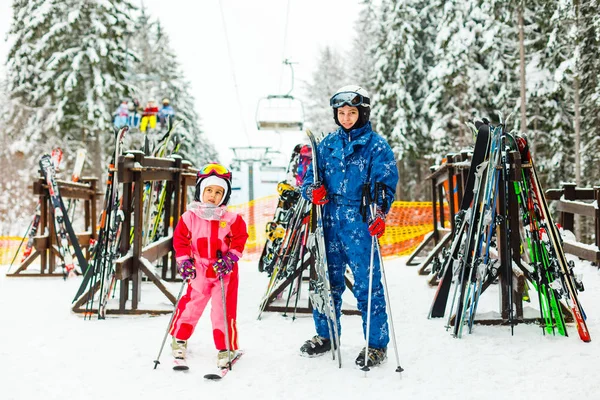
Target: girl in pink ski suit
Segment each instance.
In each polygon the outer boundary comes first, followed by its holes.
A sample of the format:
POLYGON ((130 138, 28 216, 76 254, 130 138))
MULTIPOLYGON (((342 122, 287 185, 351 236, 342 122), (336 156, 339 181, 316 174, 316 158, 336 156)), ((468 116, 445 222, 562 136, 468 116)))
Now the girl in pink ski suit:
MULTIPOLYGON (((209 300, 211 300, 211 316, 214 342, 217 350, 222 351, 228 349, 234 352, 238 347, 238 334, 236 324, 238 285, 238 269, 237 260, 241 258, 248 235, 245 222, 240 215, 228 211, 226 206, 231 193, 231 173, 220 164, 208 164, 199 171, 197 180, 195 200, 190 205, 177 224, 173 236, 173 244, 180 273, 184 279, 189 279, 187 290, 178 303, 170 330, 175 342, 186 342, 191 335, 209 300), (222 292, 219 275, 223 277, 227 312, 227 316, 223 316, 222 292), (215 191, 224 193, 216 204, 211 195, 215 191), (227 322, 229 343, 227 345, 224 331, 226 318, 227 322), (187 268, 187 273, 181 265, 187 262, 192 266, 187 268), (223 270, 217 266, 227 265, 223 270), (193 277, 188 273, 193 269, 193 277)), ((182 358, 185 359, 185 349, 182 358)))

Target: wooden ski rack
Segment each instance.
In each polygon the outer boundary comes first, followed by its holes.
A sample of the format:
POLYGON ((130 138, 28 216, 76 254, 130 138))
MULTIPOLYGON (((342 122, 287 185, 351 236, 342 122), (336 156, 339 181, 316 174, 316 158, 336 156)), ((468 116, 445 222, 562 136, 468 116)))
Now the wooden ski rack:
MULTIPOLYGON (((122 186, 122 210, 124 217, 121 228, 120 251, 121 257, 115 260, 116 278, 119 282, 118 300, 119 304, 118 309, 107 308, 106 314, 169 314, 173 310, 140 309, 142 275, 146 276, 165 296, 172 304, 176 304, 176 297, 168 290, 163 281, 182 281, 176 278, 177 268, 170 227, 176 225, 186 207, 187 199, 187 188, 196 184, 196 171, 191 168, 191 163, 174 154, 169 158, 146 157, 142 151, 129 151, 118 159, 118 181, 122 186), (146 246, 142 246, 144 219, 144 212, 135 212, 135 210, 143 210, 143 197, 145 182, 163 181, 166 185, 166 194, 164 208, 163 229, 168 235, 146 246), (162 264, 162 274, 160 278, 152 269, 150 264, 159 260, 162 264), (130 233, 133 226, 133 241, 130 233)), ((100 285, 96 284, 80 297, 72 308, 75 313, 92 313, 98 311, 87 309, 85 305, 98 289, 100 285)))
MULTIPOLYGON (((47 185, 45 179, 41 177, 33 183, 33 194, 38 196, 41 206, 41 210, 38 234, 34 239, 33 251, 18 267, 13 273, 6 274, 7 277, 59 277, 64 278, 63 272, 57 272, 56 257, 60 257, 57 245, 54 218, 47 185), (36 273, 25 272, 30 265, 40 256, 40 271, 36 273)), ((62 199, 72 199, 83 200, 83 208, 85 232, 76 234, 81 248, 86 250, 86 258, 89 258, 90 239, 96 239, 97 235, 95 224, 96 218, 96 201, 98 196, 103 194, 98 192, 97 187, 98 178, 92 177, 83 177, 77 182, 73 182, 56 179, 62 199)))

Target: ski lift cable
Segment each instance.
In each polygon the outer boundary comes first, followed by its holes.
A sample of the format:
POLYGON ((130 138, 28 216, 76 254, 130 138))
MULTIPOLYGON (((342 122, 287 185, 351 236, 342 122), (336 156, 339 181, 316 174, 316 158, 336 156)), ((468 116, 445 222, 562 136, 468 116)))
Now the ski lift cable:
POLYGON ((243 109, 236 77, 235 72, 235 67, 230 44, 228 37, 228 33, 227 28, 226 21, 223 9, 222 1, 220 0, 219 4, 221 16, 225 37, 226 44, 230 66, 232 78, 236 95, 236 100, 238 104, 238 108, 240 116, 242 128, 247 139, 249 145, 251 145, 250 137, 249 137, 248 133, 244 119, 243 109))
POLYGON ((286 14, 284 28, 284 36, 282 52, 282 59, 285 60, 282 65, 280 71, 279 88, 279 92, 282 93, 282 86, 283 76, 285 65, 287 61, 286 56, 286 52, 288 32, 289 17, 290 5, 290 0, 288 0, 286 7, 286 14))

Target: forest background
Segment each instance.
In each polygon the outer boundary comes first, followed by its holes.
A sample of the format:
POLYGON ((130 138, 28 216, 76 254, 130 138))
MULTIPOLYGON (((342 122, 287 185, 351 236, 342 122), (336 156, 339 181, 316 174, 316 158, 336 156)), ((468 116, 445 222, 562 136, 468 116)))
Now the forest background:
MULTIPOLYGON (((330 108, 323 106, 338 87, 350 82, 362 82, 373 98, 372 122, 376 131, 387 138, 396 155, 402 183, 397 200, 429 200, 430 184, 425 180, 430 166, 438 164, 445 155, 472 146, 474 137, 466 122, 486 116, 496 123, 502 118, 508 128, 528 136, 545 188, 558 187, 561 182, 575 182, 579 186, 600 185, 600 18, 598 0, 506 0, 502 1, 456 0, 362 1, 352 32, 336 32, 334 20, 332 33, 350 36, 353 44, 348 52, 331 47, 321 49, 312 78, 301 87, 306 113, 306 125, 327 132, 334 129, 330 108)), ((14 0, 12 20, 7 39, 10 44, 5 76, 0 77, 0 103, 6 107, 0 115, 0 162, 4 169, 0 179, 0 234, 8 234, 30 218, 36 203, 28 188, 36 176, 40 142, 48 146, 62 146, 71 158, 79 147, 87 147, 89 154, 86 169, 103 172, 114 147, 111 124, 113 111, 123 98, 161 98, 165 92, 177 107, 178 115, 184 122, 178 133, 183 137, 180 154, 198 164, 220 158, 214 147, 216 132, 205 132, 188 83, 159 19, 149 18, 146 11, 125 0, 100 1, 72 0, 53 2, 38 0, 14 0)))

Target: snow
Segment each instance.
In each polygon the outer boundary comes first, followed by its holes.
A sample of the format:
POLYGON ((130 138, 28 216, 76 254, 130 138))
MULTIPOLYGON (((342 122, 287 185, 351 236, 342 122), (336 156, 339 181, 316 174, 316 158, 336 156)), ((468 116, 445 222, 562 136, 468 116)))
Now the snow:
MULTIPOLYGON (((426 278, 417 274, 417 268, 405 266, 406 257, 388 259, 385 264, 401 366, 406 370, 400 375, 394 371, 396 364, 393 348, 389 346, 387 363, 366 374, 354 367, 354 359, 364 344, 359 316, 342 316, 342 369, 328 356, 310 359, 298 356, 299 346, 314 334, 312 318, 302 314, 294 321, 277 313, 265 312, 261 320, 257 320, 258 305, 267 284, 267 276, 258 272, 256 262, 245 261, 240 264, 240 283, 238 317, 240 344, 246 354, 222 382, 204 381, 203 375, 214 371, 216 357, 207 310, 189 344, 189 373, 172 371, 169 342, 165 346, 158 369, 152 369, 171 316, 108 316, 106 320, 85 320, 69 308, 81 278, 64 281, 59 278, 6 278, 7 266, 0 267, 0 379, 0 399, 11 399, 103 399, 233 398, 288 399, 368 399, 387 398, 420 399, 533 399, 598 398, 597 362, 600 357, 600 272, 587 262, 577 262, 578 273, 583 273, 586 290, 579 295, 587 315, 592 343, 582 343, 573 324, 569 325, 569 337, 543 335, 536 325, 516 325, 512 337, 508 326, 476 326, 472 334, 456 340, 444 329, 445 319, 428 320, 426 316, 435 290, 427 285, 426 278)), ((143 283, 141 307, 169 308, 168 301, 151 283, 143 283)), ((494 315, 498 310, 497 286, 493 285, 482 296, 478 316, 494 315)), ((356 304, 348 290, 344 298, 346 308, 356 304)), ((533 313, 538 304, 526 303, 526 314, 533 313)), ((180 283, 167 283, 172 293, 177 294, 180 283)))

